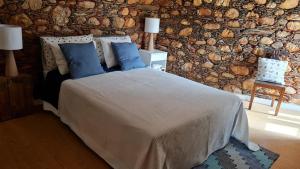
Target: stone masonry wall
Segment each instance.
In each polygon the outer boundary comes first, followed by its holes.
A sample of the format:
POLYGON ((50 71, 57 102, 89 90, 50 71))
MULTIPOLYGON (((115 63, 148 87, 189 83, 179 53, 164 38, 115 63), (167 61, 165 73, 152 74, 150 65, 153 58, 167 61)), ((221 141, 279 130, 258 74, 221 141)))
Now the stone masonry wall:
MULTIPOLYGON (((157 48, 168 51, 168 71, 214 87, 238 93, 249 94, 256 73, 258 57, 264 57, 274 49, 286 49, 290 53, 286 58, 289 62, 289 67, 286 78, 287 93, 285 97, 287 101, 299 102, 300 95, 300 13, 299 0, 165 0, 85 0, 0 0, 0 22, 19 25, 23 27, 24 41, 24 49, 15 53, 20 72, 31 73, 35 77, 37 92, 41 84, 41 66, 39 42, 38 37, 48 35, 58 36, 63 35, 78 35, 91 33, 95 35, 130 35, 134 41, 142 47, 146 47, 148 37, 143 34, 143 24, 145 16, 156 16, 161 18, 161 30, 157 37, 157 48)), ((3 72, 3 59, 0 59, 0 72, 3 72)))
MULTIPOLYGON (((286 91, 285 100, 299 103, 300 95, 300 14, 299 0, 288 0, 284 1, 276 0, 198 0, 189 1, 177 0, 175 1, 166 1, 160 4, 160 18, 162 18, 161 32, 158 38, 162 49, 168 50, 170 55, 168 59, 168 71, 220 89, 237 93, 249 94, 252 87, 257 69, 257 61, 259 57, 265 57, 275 49, 285 49, 290 53, 285 59, 289 61, 289 67, 286 76, 286 91)), ((275 91, 266 91, 273 93, 275 91)))

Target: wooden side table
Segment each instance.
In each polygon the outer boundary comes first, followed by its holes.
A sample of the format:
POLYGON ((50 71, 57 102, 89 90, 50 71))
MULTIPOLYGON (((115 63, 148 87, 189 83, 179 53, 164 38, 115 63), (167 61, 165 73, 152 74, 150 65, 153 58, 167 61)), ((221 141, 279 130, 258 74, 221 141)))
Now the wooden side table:
POLYGON ((31 76, 27 75, 20 75, 16 77, 0 77, 0 121, 8 120, 14 118, 18 117, 23 116, 30 113, 31 110, 33 105, 33 93, 32 80, 31 76))
POLYGON ((252 89, 251 97, 249 105, 249 110, 251 110, 254 98, 257 93, 260 94, 267 95, 272 97, 272 101, 271 106, 273 107, 275 99, 278 98, 278 103, 276 107, 275 114, 275 116, 277 116, 279 112, 281 104, 283 100, 283 98, 285 91, 285 86, 279 84, 264 82, 259 81, 255 81, 254 85, 252 89), (272 94, 268 93, 261 92, 257 92, 257 88, 260 88, 258 87, 272 89, 279 91, 279 95, 272 94))

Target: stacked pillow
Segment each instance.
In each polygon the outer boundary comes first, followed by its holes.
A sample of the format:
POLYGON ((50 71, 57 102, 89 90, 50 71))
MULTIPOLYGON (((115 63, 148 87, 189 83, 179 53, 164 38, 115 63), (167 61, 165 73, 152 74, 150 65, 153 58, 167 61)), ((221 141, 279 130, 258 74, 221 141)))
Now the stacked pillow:
POLYGON ((97 74, 104 73, 103 66, 102 68, 101 63, 107 66, 109 72, 110 69, 114 70, 116 66, 121 66, 121 70, 128 70, 136 68, 145 67, 144 63, 141 61, 138 50, 135 44, 131 42, 130 36, 116 37, 95 37, 94 39, 92 35, 85 35, 83 36, 55 37, 41 37, 42 50, 43 58, 43 66, 45 73, 55 69, 59 70, 60 74, 64 75, 70 73, 72 78, 79 78, 97 74))

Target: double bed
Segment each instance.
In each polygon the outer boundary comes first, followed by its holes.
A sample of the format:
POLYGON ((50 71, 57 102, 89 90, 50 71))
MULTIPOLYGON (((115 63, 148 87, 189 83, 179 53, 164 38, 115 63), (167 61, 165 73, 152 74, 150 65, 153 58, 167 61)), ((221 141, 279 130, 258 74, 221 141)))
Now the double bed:
MULTIPOLYGON (((242 101, 235 95, 168 73, 148 68, 138 68, 133 65, 145 65, 139 62, 138 50, 134 44, 129 42, 123 43, 113 43, 114 51, 118 54, 119 64, 114 64, 121 67, 114 67, 110 59, 114 58, 110 46, 114 40, 130 41, 130 37, 117 37, 100 39, 103 48, 97 46, 100 51, 96 54, 96 47, 91 41, 98 40, 91 35, 77 37, 43 37, 42 41, 45 78, 44 109, 52 111, 67 125, 95 152, 116 169, 189 169, 198 165, 205 161, 211 153, 224 147, 229 141, 230 137, 235 138, 246 145, 252 150, 260 149, 256 144, 249 142, 247 116, 243 108, 242 101), (93 54, 89 55, 75 47, 78 52, 69 53, 69 55, 78 55, 78 65, 84 64, 88 56, 98 62, 103 61, 96 67, 106 70, 99 73, 75 78, 72 74, 73 69, 70 69, 70 74, 63 73, 72 65, 70 56, 66 57, 69 63, 65 61, 64 56, 67 52, 61 53, 60 47, 66 50, 68 46, 87 46, 93 54), (126 66, 134 66, 129 69, 124 70, 124 63, 130 63, 126 66), (117 51, 119 45, 125 45, 124 50, 117 51), (128 58, 122 57, 128 54, 128 58), (128 52, 129 46, 132 51, 128 52), (104 60, 102 55, 104 51, 104 60)), ((91 66, 87 64, 86 68, 91 66)))
POLYGON ((145 68, 127 71, 116 71, 74 80, 65 80, 61 86, 59 101, 58 114, 62 121, 66 124, 94 151, 116 169, 188 169, 198 165, 207 159, 210 154, 226 145, 230 137, 234 137, 255 151, 258 147, 248 141, 248 127, 247 116, 243 108, 242 101, 235 95, 200 84, 168 73, 145 68))

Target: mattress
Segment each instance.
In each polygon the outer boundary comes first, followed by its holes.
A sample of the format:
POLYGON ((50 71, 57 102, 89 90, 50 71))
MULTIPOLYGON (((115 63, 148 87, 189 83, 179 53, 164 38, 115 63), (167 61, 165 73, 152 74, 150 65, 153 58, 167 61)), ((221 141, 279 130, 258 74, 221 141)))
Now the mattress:
POLYGON ((62 83, 59 102, 59 115, 62 121, 66 124, 93 150, 113 167, 117 169, 189 169, 205 161, 210 154, 226 145, 230 137, 234 137, 252 149, 257 150, 257 146, 248 141, 248 125, 247 116, 243 108, 242 101, 236 96, 230 93, 213 88, 164 72, 143 68, 123 72, 119 71, 73 80, 67 80, 62 83))

